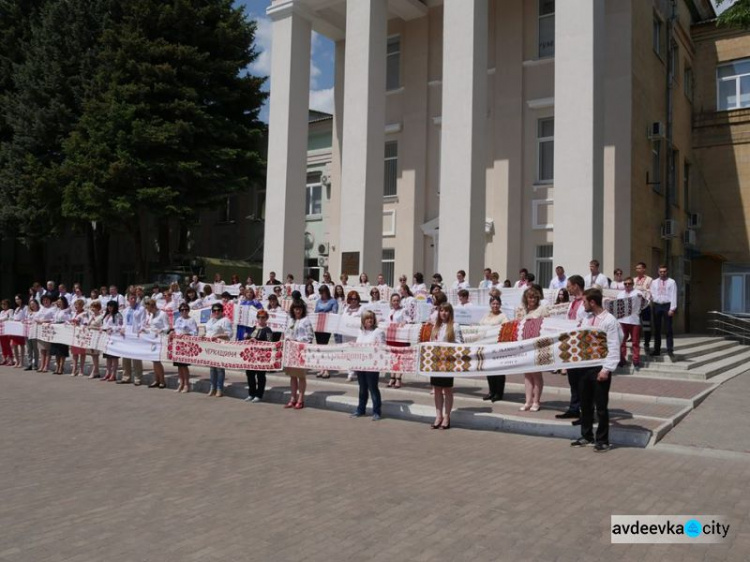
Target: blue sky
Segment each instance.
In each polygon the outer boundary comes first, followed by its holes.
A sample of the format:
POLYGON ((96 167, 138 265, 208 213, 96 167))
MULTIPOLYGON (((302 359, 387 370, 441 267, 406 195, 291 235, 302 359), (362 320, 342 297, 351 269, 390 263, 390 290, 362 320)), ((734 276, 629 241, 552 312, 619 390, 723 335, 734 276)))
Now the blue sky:
MULTIPOLYGON (((319 110, 331 113, 333 109, 334 58, 334 43, 317 33, 313 33, 312 45, 310 107, 319 110)), ((267 7, 271 4, 271 0, 236 0, 236 5, 243 5, 252 19, 257 20, 258 24, 256 35, 256 47, 260 55, 254 64, 249 68, 254 75, 269 76, 271 68, 271 22, 265 15, 267 7)), ((261 118, 266 122, 268 117, 268 111, 266 106, 261 113, 261 118)), ((266 87, 270 86, 267 81, 266 87)))

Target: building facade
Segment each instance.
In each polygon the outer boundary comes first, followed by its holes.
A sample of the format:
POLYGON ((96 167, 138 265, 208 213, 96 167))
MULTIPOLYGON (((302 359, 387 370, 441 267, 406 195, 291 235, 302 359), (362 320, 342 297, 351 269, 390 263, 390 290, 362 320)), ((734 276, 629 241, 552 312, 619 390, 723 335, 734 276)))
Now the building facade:
MULTIPOLYGON (((565 0, 275 0, 268 11, 273 27, 267 204, 264 269, 300 274, 314 262, 333 274, 390 271, 400 274, 441 272, 449 280, 459 268, 476 284, 485 265, 511 279, 524 266, 545 284, 558 263, 571 272, 587 272, 589 259, 598 259, 609 277, 617 266, 630 273, 637 261, 645 261, 653 274, 660 263, 668 264, 681 289, 680 324, 689 329, 699 325, 694 316, 750 289, 750 270, 725 269, 748 263, 747 198, 741 198, 742 178, 722 179, 736 195, 717 204, 729 205, 740 243, 732 251, 720 249, 727 217, 713 217, 704 187, 727 165, 741 166, 742 108, 717 99, 717 65, 749 55, 744 33, 732 32, 718 50, 713 8, 709 0, 565 0), (316 226, 309 221, 310 190, 317 180, 309 172, 305 142, 316 123, 308 120, 310 38, 312 29, 336 41, 335 110, 331 125, 330 162, 320 174, 321 218, 316 226), (735 160, 723 163, 706 147, 710 134, 726 140, 717 150, 735 160), (709 124, 725 128, 711 134, 709 124), (727 278, 732 288, 718 289, 727 278)), ((736 104, 745 103, 740 91, 736 104)))

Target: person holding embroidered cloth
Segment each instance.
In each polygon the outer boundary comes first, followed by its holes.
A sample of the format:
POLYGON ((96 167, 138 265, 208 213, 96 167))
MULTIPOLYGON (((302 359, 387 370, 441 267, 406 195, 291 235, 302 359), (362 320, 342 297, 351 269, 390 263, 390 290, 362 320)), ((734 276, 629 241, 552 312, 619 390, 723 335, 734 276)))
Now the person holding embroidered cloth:
MULTIPOLYGON (((430 383, 433 387, 436 412, 435 422, 431 425, 431 429, 450 429, 450 416, 453 404, 453 391, 454 377, 430 377, 430 383)), ((454 311, 451 304, 444 302, 438 306, 436 321, 430 335, 430 342, 464 343, 460 325, 454 322, 454 311)))
MULTIPOLYGON (((266 375, 265 371, 245 370, 248 384, 248 396, 245 401, 254 403, 261 402, 263 397, 266 384, 266 375)), ((252 340, 268 342, 273 341, 273 333, 267 325, 269 315, 267 311, 263 310, 258 310, 256 317, 256 326, 247 330, 244 334, 244 340, 252 340)))
MULTIPOLYGON (((180 316, 175 320, 173 330, 174 334, 180 336, 184 335, 191 336, 198 336, 198 327, 195 319, 190 317, 190 308, 188 304, 184 302, 179 305, 179 312, 180 316)), ((178 372, 179 384, 177 390, 178 393, 186 393, 190 392, 189 367, 189 363, 182 363, 176 362, 172 364, 178 368, 178 372)))
POLYGON ((571 447, 582 447, 594 445, 594 452, 606 452, 611 448, 609 442, 609 424, 608 401, 612 375, 620 360, 620 328, 617 319, 602 307, 602 292, 598 289, 589 289, 584 292, 583 305, 587 314, 581 322, 580 328, 593 327, 605 332, 607 339, 607 356, 602 366, 582 369, 580 380, 581 414, 581 437, 571 443, 571 447), (594 409, 596 409, 598 424, 595 436, 593 431, 594 409))
MULTIPOLYGON (((223 340, 227 341, 231 338, 232 332, 232 326, 230 321, 223 316, 223 304, 216 302, 211 306, 211 317, 206 324, 205 329, 205 337, 214 341, 223 340)), ((225 369, 221 367, 210 367, 210 389, 207 396, 223 397, 225 374, 225 369)))
MULTIPOLYGON (((373 413, 372 420, 377 421, 381 419, 381 410, 382 404, 380 392, 378 386, 378 381, 380 373, 376 371, 355 371, 359 386, 358 406, 355 412, 350 417, 355 418, 365 416, 368 397, 368 393, 372 397, 373 407, 373 413)), ((370 310, 366 310, 361 315, 361 327, 356 342, 359 344, 374 344, 381 345, 385 344, 385 334, 377 325, 377 319, 375 313, 370 310)))
MULTIPOLYGON (((307 308, 304 302, 300 300, 294 300, 289 311, 290 320, 285 333, 285 339, 297 342, 312 343, 315 336, 311 322, 306 316, 307 312, 307 308)), ((291 379, 291 396, 290 401, 283 407, 289 409, 289 408, 300 409, 304 408, 304 396, 306 388, 306 370, 303 368, 297 368, 287 367, 285 370, 291 379)))
MULTIPOLYGON (((156 336, 167 334, 170 330, 169 320, 166 312, 158 309, 158 305, 156 299, 145 298, 143 302, 147 315, 145 325, 142 329, 143 332, 156 336)), ((149 388, 158 388, 162 389, 166 388, 165 372, 161 361, 153 361, 154 380, 149 386, 149 388)))
POLYGON ((644 295, 638 290, 634 288, 634 281, 632 277, 628 277, 623 281, 624 290, 618 293, 617 299, 632 298, 633 306, 630 315, 619 319, 620 325, 623 331, 624 336, 622 340, 620 351, 620 360, 618 366, 622 367, 626 365, 626 360, 627 354, 626 345, 628 338, 630 338, 632 351, 632 359, 633 365, 636 369, 640 369, 640 337, 641 325, 640 312, 644 305, 645 299, 644 295))

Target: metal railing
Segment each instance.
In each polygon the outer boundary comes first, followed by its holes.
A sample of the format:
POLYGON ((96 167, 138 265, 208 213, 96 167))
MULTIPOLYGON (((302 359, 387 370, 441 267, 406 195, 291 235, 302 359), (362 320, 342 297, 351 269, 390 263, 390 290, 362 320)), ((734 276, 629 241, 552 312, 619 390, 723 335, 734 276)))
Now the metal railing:
POLYGON ((741 344, 750 345, 750 314, 737 314, 714 311, 708 311, 708 326, 712 335, 722 337, 740 342, 741 344))

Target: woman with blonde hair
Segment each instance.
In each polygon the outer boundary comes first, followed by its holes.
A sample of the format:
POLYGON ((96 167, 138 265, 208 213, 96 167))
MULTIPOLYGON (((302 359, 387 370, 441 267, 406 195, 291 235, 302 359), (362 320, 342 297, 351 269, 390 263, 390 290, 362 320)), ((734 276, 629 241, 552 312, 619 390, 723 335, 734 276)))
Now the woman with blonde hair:
MULTIPOLYGON (((368 397, 368 393, 372 397, 373 407, 373 413, 372 420, 377 421, 381 419, 381 413, 382 404, 380 392, 378 386, 378 381, 380 373, 376 371, 356 371, 356 375, 359 387, 358 406, 356 410, 351 416, 353 418, 365 416, 368 397)), ((385 335, 381 329, 377 327, 377 319, 375 313, 369 309, 361 313, 361 327, 357 339, 357 343, 362 344, 370 344, 383 345, 385 342, 385 335)))
MULTIPOLYGON (((522 319, 536 319, 549 316, 549 310, 540 304, 543 297, 539 290, 529 286, 524 292, 522 296, 522 304, 517 311, 516 316, 522 319)), ((525 373, 524 377, 525 381, 525 401, 524 405, 520 407, 520 411, 529 411, 536 412, 540 410, 540 402, 544 384, 542 372, 534 372, 532 373, 525 373)))
MULTIPOLYGON (((434 391, 434 399, 436 410, 436 421, 431 425, 431 429, 450 429, 450 416, 453 404, 453 387, 454 381, 453 377, 431 377, 430 382, 434 391)), ((454 320, 454 313, 452 305, 448 303, 442 303, 438 308, 436 321, 430 335, 430 342, 463 343, 463 339, 460 327, 454 320)))

